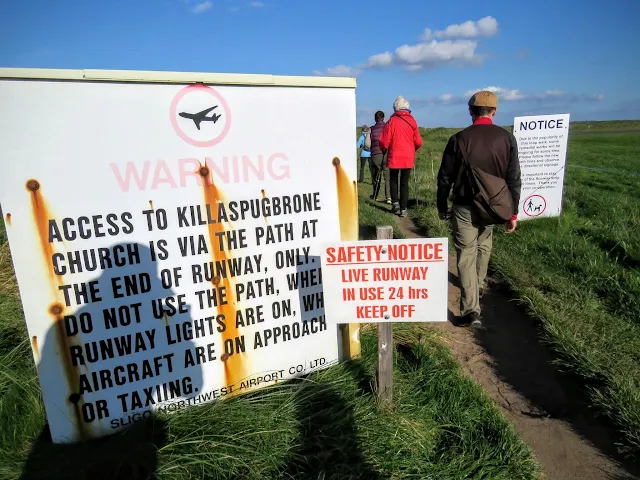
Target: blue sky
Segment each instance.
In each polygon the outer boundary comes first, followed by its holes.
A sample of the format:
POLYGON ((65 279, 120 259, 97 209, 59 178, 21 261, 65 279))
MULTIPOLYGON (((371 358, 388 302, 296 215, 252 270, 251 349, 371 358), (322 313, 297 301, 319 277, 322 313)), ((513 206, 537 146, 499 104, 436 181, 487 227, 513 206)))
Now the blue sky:
MULTIPOLYGON (((640 29, 636 28, 640 12, 639 0, 483 1, 434 2, 426 0, 369 1, 331 0, 90 0, 3 0, 0 4, 0 67, 127 69, 280 74, 289 75, 345 75, 357 77, 358 123, 371 123, 374 110, 381 109, 389 115, 396 95, 408 97, 418 122, 424 126, 464 126, 470 121, 464 103, 471 92, 488 87, 494 88, 501 98, 497 122, 510 125, 514 115, 570 113, 573 120, 623 119, 640 118, 640 29)), ((321 117, 332 112, 319 112, 321 117)))

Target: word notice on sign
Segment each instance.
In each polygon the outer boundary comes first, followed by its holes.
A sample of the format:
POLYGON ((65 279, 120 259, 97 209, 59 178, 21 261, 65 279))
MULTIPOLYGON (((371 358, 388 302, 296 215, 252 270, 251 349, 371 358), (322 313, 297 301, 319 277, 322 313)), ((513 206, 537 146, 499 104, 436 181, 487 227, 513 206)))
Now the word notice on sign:
POLYGON ((340 360, 338 327, 325 319, 320 264, 323 242, 357 239, 357 198, 352 183, 356 172, 352 136, 355 123, 354 88, 239 86, 215 86, 134 82, 48 81, 36 79, 0 80, 0 98, 5 120, 0 131, 0 153, 7 167, 0 177, 0 199, 53 442, 64 443, 112 434, 158 412, 174 412, 272 385, 334 364, 340 360), (306 119, 317 117, 319 104, 337 115, 310 138, 306 119))
POLYGON ((328 321, 338 323, 395 322, 436 322, 447 321, 448 238, 402 240, 397 239, 334 243, 325 246, 322 257, 324 284, 325 307, 328 321))
POLYGON ((520 200, 518 220, 523 220, 541 217, 559 216, 562 209, 563 188, 570 114, 565 114, 519 117, 514 118, 514 125, 513 134, 517 140, 522 180, 522 187, 520 200))

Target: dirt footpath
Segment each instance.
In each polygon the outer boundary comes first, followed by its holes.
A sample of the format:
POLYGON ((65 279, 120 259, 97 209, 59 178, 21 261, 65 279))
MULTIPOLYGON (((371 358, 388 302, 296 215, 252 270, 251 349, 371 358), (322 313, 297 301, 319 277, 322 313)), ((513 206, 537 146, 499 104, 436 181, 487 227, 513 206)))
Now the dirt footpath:
MULTIPOLYGON (((446 334, 446 341, 456 359, 461 363, 464 373, 480 384, 513 425, 521 437, 529 446, 540 463, 546 479, 567 480, 640 479, 640 469, 635 465, 625 465, 617 459, 612 427, 596 419, 594 413, 589 411, 583 389, 572 380, 559 374, 549 363, 553 357, 539 341, 541 335, 536 324, 511 298, 502 285, 492 280, 482 301, 483 314, 486 329, 478 332, 454 325, 459 312, 459 295, 455 258, 451 258, 449 272, 449 323, 439 326, 446 334)), ((412 221, 406 218, 400 220, 400 226, 407 237, 420 237, 412 221)))

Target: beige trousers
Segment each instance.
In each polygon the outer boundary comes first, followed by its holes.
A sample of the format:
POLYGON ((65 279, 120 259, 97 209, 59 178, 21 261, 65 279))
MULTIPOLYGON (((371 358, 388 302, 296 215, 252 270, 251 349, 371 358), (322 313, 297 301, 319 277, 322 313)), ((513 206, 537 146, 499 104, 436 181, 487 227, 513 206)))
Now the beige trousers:
POLYGON ((479 290, 484 284, 486 277, 492 247, 493 231, 493 225, 486 225, 482 224, 472 210, 467 206, 454 205, 452 223, 459 279, 461 287, 460 314, 462 316, 475 312, 480 314, 479 290))

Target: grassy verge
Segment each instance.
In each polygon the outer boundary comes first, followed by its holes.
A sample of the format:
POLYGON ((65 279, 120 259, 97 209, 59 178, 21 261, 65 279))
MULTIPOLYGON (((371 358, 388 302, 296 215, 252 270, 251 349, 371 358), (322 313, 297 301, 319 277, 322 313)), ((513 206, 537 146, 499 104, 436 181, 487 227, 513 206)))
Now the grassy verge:
POLYGON ((397 222, 398 217, 390 212, 390 206, 384 203, 379 202, 375 202, 368 197, 372 194, 372 188, 370 179, 368 173, 364 184, 358 184, 359 200, 359 213, 360 239, 365 240, 376 239, 376 226, 392 226, 394 238, 405 238, 397 222))
MULTIPOLYGON (((592 402, 600 412, 610 417, 619 428, 624 440, 624 451, 637 456, 640 452, 640 332, 640 177, 617 173, 568 168, 566 173, 564 209, 561 217, 521 222, 516 236, 501 235, 498 228, 491 265, 510 285, 536 318, 542 321, 549 342, 558 354, 560 366, 586 379, 592 402)), ((640 145, 640 133, 581 135, 570 137, 567 163, 623 170, 640 170, 637 161, 640 145)), ((435 237, 448 232, 448 226, 437 219, 434 202, 436 188, 428 152, 442 152, 448 136, 456 130, 437 129, 424 133, 425 147, 418 158, 419 196, 429 201, 429 206, 413 212, 418 224, 435 237)))
POLYGON ((640 120, 616 120, 612 121, 589 121, 571 122, 571 131, 579 132, 584 131, 588 132, 599 131, 624 130, 631 130, 640 129, 640 120))
MULTIPOLYGON (((478 385, 464 378, 446 349, 439 344, 430 330, 406 323, 394 326, 395 340, 402 345, 395 357, 394 410, 382 411, 376 403, 374 374, 377 357, 377 336, 374 328, 362 328, 362 358, 318 372, 305 379, 283 383, 259 392, 141 422, 124 433, 75 446, 52 445, 47 433, 45 415, 2 224, 0 223, 0 420, 0 479, 176 479, 201 478, 281 479, 285 478, 368 479, 406 478, 435 479, 535 479, 538 471, 529 451, 478 385)), ((396 224, 392 215, 361 201, 363 233, 381 224, 396 224)))

